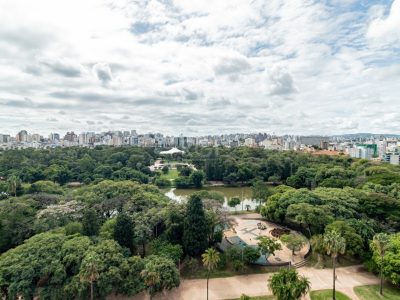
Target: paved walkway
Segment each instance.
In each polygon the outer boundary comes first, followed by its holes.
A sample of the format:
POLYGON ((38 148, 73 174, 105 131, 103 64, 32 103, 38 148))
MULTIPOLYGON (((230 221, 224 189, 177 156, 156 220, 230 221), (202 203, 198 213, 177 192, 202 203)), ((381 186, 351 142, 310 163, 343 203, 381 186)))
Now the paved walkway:
MULTIPOLYGON (((209 300, 233 299, 239 298, 242 293, 252 296, 270 295, 271 293, 267 287, 267 279, 273 274, 256 274, 252 275, 238 276, 231 277, 210 279, 209 286, 209 300)), ((348 295, 351 299, 360 300, 354 293, 353 290, 354 286, 373 284, 379 284, 379 279, 370 273, 361 270, 360 266, 337 268, 337 280, 336 284, 337 290, 341 291, 348 295)), ((152 298, 156 300, 206 300, 206 280, 200 279, 198 280, 182 280, 180 287, 164 294, 160 294, 152 298)), ((300 274, 307 277, 311 282, 312 290, 328 289, 332 288, 332 269, 317 269, 305 267, 298 269, 300 274)), ((141 300, 150 299, 147 295, 142 294, 129 298, 108 298, 111 299, 120 299, 141 300)))

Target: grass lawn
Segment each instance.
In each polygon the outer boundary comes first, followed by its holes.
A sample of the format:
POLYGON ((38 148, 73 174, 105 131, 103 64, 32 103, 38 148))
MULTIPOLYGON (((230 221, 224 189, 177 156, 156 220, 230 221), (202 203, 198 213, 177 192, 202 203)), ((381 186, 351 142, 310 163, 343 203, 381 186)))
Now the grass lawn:
MULTIPOLYGON (((312 300, 331 300, 332 298, 332 290, 321 290, 317 291, 311 291, 310 295, 311 299, 312 300)), ((336 291, 336 299, 339 300, 350 300, 352 299, 340 292, 336 291)))
MULTIPOLYGON (((217 269, 210 272, 210 278, 219 278, 235 276, 239 275, 258 274, 277 272, 279 269, 279 267, 266 267, 254 265, 244 268, 243 270, 235 271, 229 268, 221 269, 217 269)), ((184 268, 182 269, 181 274, 182 277, 188 279, 203 279, 207 278, 207 270, 203 266, 199 266, 197 270, 187 270, 184 268)))
MULTIPOLYGON (((337 267, 344 267, 348 266, 357 265, 361 263, 362 262, 358 259, 357 259, 350 257, 345 256, 340 258, 338 262, 337 267)), ((307 266, 321 268, 320 264, 317 267, 317 255, 314 253, 312 253, 307 263, 307 266)), ((324 269, 325 268, 332 268, 332 260, 329 256, 324 256, 322 261, 324 269)))
POLYGON ((170 180, 175 180, 179 175, 178 171, 176 170, 178 169, 169 169, 168 173, 167 174, 163 174, 159 177, 165 179, 172 181, 170 180))
POLYGON ((367 285, 363 286, 355 287, 354 290, 358 297, 363 300, 388 299, 386 300, 396 299, 400 299, 400 289, 390 285, 385 285, 383 289, 383 298, 379 293, 379 285, 367 285))

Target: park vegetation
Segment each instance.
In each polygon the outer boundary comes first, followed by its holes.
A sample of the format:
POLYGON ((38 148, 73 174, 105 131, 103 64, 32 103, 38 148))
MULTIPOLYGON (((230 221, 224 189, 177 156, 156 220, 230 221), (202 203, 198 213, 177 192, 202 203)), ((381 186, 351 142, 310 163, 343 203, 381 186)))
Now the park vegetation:
MULTIPOLYGON (((221 239, 226 216, 222 209, 223 197, 219 194, 202 190, 192 194, 186 203, 171 202, 157 187, 168 187, 172 184, 181 188, 199 187, 210 181, 218 181, 228 185, 252 185, 253 197, 259 204, 258 209, 265 219, 299 231, 302 235, 294 235, 289 232, 276 232, 277 237, 295 253, 305 243, 304 236, 309 238, 319 266, 336 264, 346 257, 364 263, 369 269, 395 285, 400 285, 400 235, 396 232, 400 231, 400 168, 383 163, 352 159, 344 156, 332 157, 290 152, 277 152, 254 148, 190 148, 183 155, 173 158, 183 163, 173 180, 166 179, 171 169, 151 171, 149 167, 159 158, 159 149, 130 147, 110 147, 102 146, 90 149, 77 147, 35 150, 5 150, 0 153, 0 298, 80 299, 103 298, 110 294, 134 295, 145 291, 151 295, 178 286, 180 281, 179 267, 190 268, 202 260, 208 276, 216 269, 227 268, 241 270, 255 262, 260 254, 271 255, 279 248, 273 240, 260 240, 259 248, 230 249, 217 255, 211 250, 221 239)), ((235 208, 241 201, 235 197, 230 204, 235 208)), ((292 273, 284 276, 294 278, 292 273)))

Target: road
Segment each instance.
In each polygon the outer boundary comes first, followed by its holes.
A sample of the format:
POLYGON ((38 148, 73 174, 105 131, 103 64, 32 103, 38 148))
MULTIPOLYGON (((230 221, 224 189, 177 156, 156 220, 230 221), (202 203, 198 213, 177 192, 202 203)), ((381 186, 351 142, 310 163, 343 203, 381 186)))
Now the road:
MULTIPOLYGON (((252 296, 270 295, 271 293, 267 287, 267 279, 273 274, 255 274, 251 275, 239 276, 210 279, 209 286, 209 300, 233 299, 239 298, 242 293, 252 296)), ((337 269, 337 279, 336 286, 338 290, 343 292, 353 299, 359 300, 353 291, 354 286, 373 284, 379 284, 379 279, 370 273, 361 270, 361 266, 351 266, 337 269)), ((206 280, 202 279, 197 280, 182 280, 181 285, 177 288, 171 291, 153 297, 154 300, 206 300, 206 280)), ((305 267, 298 269, 300 274, 307 277, 310 281, 312 286, 312 290, 328 289, 332 288, 332 269, 317 269, 305 267)), ((120 297, 116 298, 114 297, 108 299, 113 300, 144 300, 150 298, 146 295, 142 294, 134 297, 126 298, 120 297)))

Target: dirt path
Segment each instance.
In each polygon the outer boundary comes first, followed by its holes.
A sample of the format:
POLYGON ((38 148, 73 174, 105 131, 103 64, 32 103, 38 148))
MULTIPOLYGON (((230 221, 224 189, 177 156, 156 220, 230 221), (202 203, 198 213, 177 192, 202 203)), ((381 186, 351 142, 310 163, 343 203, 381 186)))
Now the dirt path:
MULTIPOLYGON (((209 286, 209 300, 233 299, 239 298, 242 293, 252 296, 258 296, 271 294, 267 287, 267 280, 272 274, 253 274, 255 275, 238 276, 223 278, 210 279, 209 286)), ((353 299, 359 300, 352 290, 355 286, 371 284, 379 284, 378 278, 369 273, 361 270, 360 266, 352 266, 337 269, 337 279, 336 286, 338 290, 343 292, 353 299)), ((152 298, 155 300, 206 300, 206 280, 200 279, 198 280, 183 280, 179 288, 175 289, 164 294, 160 294, 152 298)), ((299 273, 307 277, 311 282, 312 290, 331 289, 332 285, 332 269, 315 269, 306 267, 298 269, 299 273)), ((136 300, 144 300, 150 298, 146 295, 142 294, 129 298, 109 298, 109 300, 121 300, 125 299, 136 300)))

